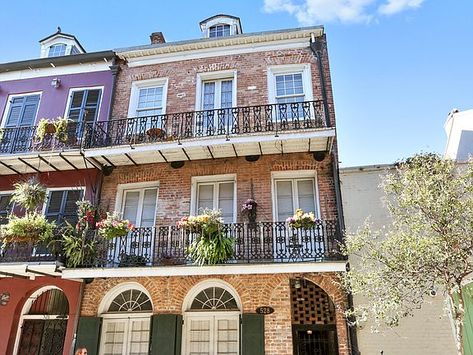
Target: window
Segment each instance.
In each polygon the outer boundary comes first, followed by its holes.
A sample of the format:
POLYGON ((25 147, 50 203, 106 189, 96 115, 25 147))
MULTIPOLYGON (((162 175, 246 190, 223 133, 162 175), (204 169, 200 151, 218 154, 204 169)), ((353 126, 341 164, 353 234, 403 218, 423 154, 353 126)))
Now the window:
POLYGON ((230 36, 230 25, 226 24, 216 24, 218 25, 211 26, 209 29, 209 36, 210 38, 217 37, 223 37, 230 36))
POLYGON ((77 221, 77 206, 76 202, 82 200, 84 191, 81 189, 72 189, 68 190, 55 190, 49 191, 48 195, 47 204, 45 210, 45 214, 46 218, 50 221, 54 221, 58 224, 66 222, 70 223, 74 226, 77 221))
POLYGON ((66 52, 66 44, 61 43, 59 44, 55 44, 49 47, 48 57, 53 57, 64 56, 66 52))
POLYGON ((138 104, 136 110, 136 116, 140 117, 155 116, 163 114, 163 86, 159 86, 157 87, 153 87, 143 88, 139 89, 138 104))
POLYGON ((68 110, 67 117, 71 120, 78 122, 93 122, 97 119, 99 110, 99 106, 101 97, 102 89, 73 89, 71 91, 68 110))
POLYGON ((306 212, 313 212, 317 215, 318 211, 316 201, 316 186, 314 177, 302 177, 298 178, 274 178, 275 200, 274 208, 276 221, 283 222, 289 217, 293 215, 298 207, 306 212))
POLYGON ((283 74, 275 76, 276 84, 276 103, 304 102, 304 92, 302 80, 302 73, 294 73, 292 74, 283 74))
POLYGON ((221 355, 239 355, 239 321, 240 313, 238 304, 233 291, 218 281, 205 282, 204 287, 198 286, 196 290, 190 292, 186 301, 187 307, 185 310, 183 351, 182 353, 186 355, 203 354, 208 355, 212 354, 221 355))
POLYGON ((11 194, 7 193, 4 193, 0 194, 0 225, 8 223, 8 217, 10 213, 12 208, 11 201, 11 194))
POLYGON ((221 180, 214 180, 219 178, 210 178, 206 182, 205 178, 197 178, 195 189, 195 204, 194 213, 199 214, 205 209, 220 209, 222 212, 222 217, 225 223, 232 223, 236 220, 235 205, 236 201, 235 196, 235 182, 233 177, 221 180))
POLYGON ((137 227, 155 227, 156 206, 158 189, 155 185, 154 187, 138 188, 126 188, 122 190, 123 192, 121 211, 124 219, 127 219, 137 227))
POLYGON ((202 97, 202 110, 210 110, 222 108, 231 108, 233 105, 233 79, 222 79, 224 80, 207 81, 203 82, 202 97))
POLYGON ((71 52, 70 54, 72 55, 79 54, 81 53, 75 45, 74 44, 71 48, 71 52))
POLYGON ((102 331, 100 350, 100 354, 105 355, 131 354, 138 355, 144 355, 148 354, 149 348, 150 326, 150 316, 152 312, 152 305, 149 296, 141 290, 132 288, 119 293, 111 301, 105 314, 101 315, 104 317, 102 331))
POLYGON ((32 126, 35 121, 40 99, 40 94, 28 94, 30 95, 15 96, 10 98, 9 103, 9 107, 7 115, 4 121, 3 127, 8 128, 15 127, 19 127, 32 126))

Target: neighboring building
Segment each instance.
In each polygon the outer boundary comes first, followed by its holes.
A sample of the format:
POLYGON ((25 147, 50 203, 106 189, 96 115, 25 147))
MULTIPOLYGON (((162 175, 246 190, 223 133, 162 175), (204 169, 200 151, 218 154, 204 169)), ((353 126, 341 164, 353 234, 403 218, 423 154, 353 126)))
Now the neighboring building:
POLYGON ((85 157, 107 166, 109 174, 103 178, 101 204, 109 211, 119 211, 137 227, 130 235, 111 241, 101 240, 102 250, 88 268, 66 269, 61 276, 66 279, 88 279, 84 289, 76 345, 86 345, 90 354, 147 353, 149 346, 152 354, 311 354, 315 352, 345 355, 350 353, 350 340, 342 309, 347 305, 347 297, 335 283, 336 273, 345 270, 345 262, 336 251, 341 229, 334 108, 324 30, 318 27, 243 34, 239 18, 219 14, 200 23, 204 38, 170 43, 158 32, 151 35, 152 44, 116 50, 119 66, 111 122, 97 122, 84 147, 85 157), (182 218, 206 208, 222 209, 225 235, 234 237, 234 254, 224 265, 194 266, 187 254, 190 243, 198 236, 175 225, 182 218), (298 208, 314 212, 321 222, 308 230, 289 227, 285 221, 298 208), (251 197, 258 202, 256 222, 251 222, 240 212, 242 204, 251 197))
MULTIPOLYGON (((85 129, 96 121, 108 121, 113 81, 112 67, 114 58, 114 52, 86 53, 75 37, 58 32, 41 41, 41 58, 18 62, 0 64, 0 215, 4 224, 12 209, 10 199, 14 183, 35 175, 47 188, 47 201, 43 207, 46 216, 60 224, 66 221, 73 222, 77 219, 75 202, 84 198, 93 200, 98 197, 95 192, 102 175, 91 160, 83 157, 80 149, 85 129), (37 123, 43 118, 55 120, 58 116, 70 118, 65 134, 60 140, 48 132, 41 141, 37 136, 37 123)), ((43 247, 36 245, 13 244, 0 246, 0 291, 1 297, 0 316, 0 354, 69 354, 72 349, 81 296, 81 282, 61 279, 62 264, 43 247)))
POLYGON ((453 109, 448 115, 447 119, 444 126, 447 136, 447 142, 445 152, 445 157, 459 161, 466 161, 473 153, 473 109, 464 111, 460 111, 457 109, 453 109))
MULTIPOLYGON (((443 355, 456 353, 451 320, 445 309, 445 302, 441 294, 426 300, 421 309, 415 312, 413 317, 405 318, 401 320, 400 326, 393 328, 384 328, 378 333, 372 332, 370 322, 357 330, 358 349, 362 355, 397 354, 422 355, 443 355)), ((349 167, 340 169, 340 175, 345 225, 347 233, 355 233, 364 223, 368 218, 374 229, 378 229, 389 224, 391 220, 388 212, 383 202, 384 198, 384 191, 380 186, 383 176, 389 171, 395 168, 392 164, 376 166, 349 167)), ((362 298, 355 297, 354 302, 363 302, 362 298)))

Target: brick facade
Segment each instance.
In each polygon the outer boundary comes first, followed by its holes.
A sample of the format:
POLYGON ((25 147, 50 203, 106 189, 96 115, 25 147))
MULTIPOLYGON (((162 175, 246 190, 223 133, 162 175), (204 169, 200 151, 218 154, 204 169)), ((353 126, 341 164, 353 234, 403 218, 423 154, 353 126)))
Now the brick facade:
MULTIPOLYGON (((243 308, 242 313, 254 313, 257 306, 269 305, 275 309, 275 313, 265 316, 265 352, 269 355, 289 355, 293 353, 292 342, 290 288, 289 279, 302 276, 298 274, 275 274, 263 275, 218 275, 210 278, 221 280, 233 286, 241 300, 243 308)), ((121 283, 133 281, 142 285, 151 295, 154 313, 164 313, 181 314, 185 297, 191 288, 199 282, 209 279, 205 276, 187 276, 183 277, 152 277, 95 279, 92 283, 85 285, 81 311, 81 316, 98 316, 98 308, 104 296, 115 286, 121 283)), ((336 284, 336 273, 314 273, 301 275, 319 286, 330 296, 336 306, 336 321, 339 350, 339 355, 349 355, 348 337, 346 323, 341 312, 346 303, 346 297, 336 284)))

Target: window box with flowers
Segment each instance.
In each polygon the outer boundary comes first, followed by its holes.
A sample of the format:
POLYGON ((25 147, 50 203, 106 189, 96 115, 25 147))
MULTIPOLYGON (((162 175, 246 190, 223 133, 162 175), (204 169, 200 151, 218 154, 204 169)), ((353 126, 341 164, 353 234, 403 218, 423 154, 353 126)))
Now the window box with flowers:
POLYGON ((114 238, 126 236, 128 233, 134 230, 134 225, 127 220, 121 219, 120 214, 116 212, 111 213, 107 212, 107 217, 101 221, 97 222, 96 227, 98 230, 98 234, 102 237, 109 240, 114 238))
POLYGON ((297 209, 294 215, 293 216, 286 219, 286 223, 291 227, 297 229, 310 229, 317 225, 321 223, 321 221, 315 218, 315 216, 313 212, 305 212, 301 209, 297 209))
POLYGON ((180 229, 194 234, 195 238, 187 250, 188 255, 197 265, 209 265, 222 264, 232 257, 234 240, 225 233, 223 229, 223 221, 220 210, 205 209, 202 214, 195 216, 183 217, 177 224, 180 229))

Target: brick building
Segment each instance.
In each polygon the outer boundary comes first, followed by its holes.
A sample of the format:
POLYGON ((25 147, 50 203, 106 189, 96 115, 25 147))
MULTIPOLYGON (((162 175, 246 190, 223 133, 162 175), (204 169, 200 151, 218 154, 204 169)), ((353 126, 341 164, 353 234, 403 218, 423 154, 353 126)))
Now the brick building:
POLYGON ((69 282, 83 281, 79 319, 76 330, 75 348, 86 346, 89 354, 310 354, 316 353, 345 355, 351 353, 350 333, 342 313, 349 300, 336 283, 337 273, 345 271, 345 262, 336 251, 343 227, 338 177, 335 116, 324 27, 315 27, 244 34, 238 17, 217 15, 200 22, 202 38, 166 44, 162 32, 150 35, 151 44, 116 50, 115 80, 110 119, 87 122, 81 133, 80 152, 84 162, 92 162, 97 176, 96 189, 101 209, 117 212, 134 224, 134 230, 120 237, 107 239, 99 234, 87 235, 95 250, 77 266, 62 269, 61 278, 69 282), (214 264, 208 261, 198 266, 192 250, 205 238, 231 241, 231 252, 214 264), (222 222, 214 234, 176 224, 184 217, 205 213, 205 209, 221 211, 222 222), (317 220, 303 226, 286 222, 299 209, 313 213, 317 220), (252 204, 251 212, 242 206, 252 204))

